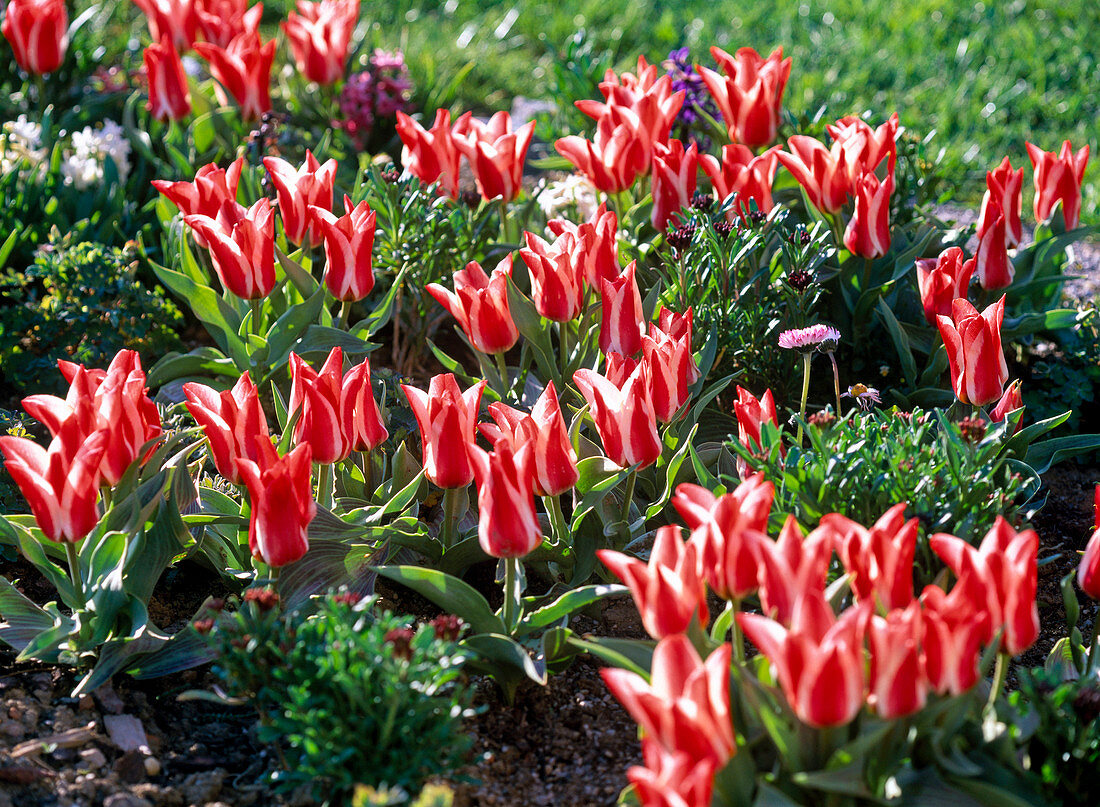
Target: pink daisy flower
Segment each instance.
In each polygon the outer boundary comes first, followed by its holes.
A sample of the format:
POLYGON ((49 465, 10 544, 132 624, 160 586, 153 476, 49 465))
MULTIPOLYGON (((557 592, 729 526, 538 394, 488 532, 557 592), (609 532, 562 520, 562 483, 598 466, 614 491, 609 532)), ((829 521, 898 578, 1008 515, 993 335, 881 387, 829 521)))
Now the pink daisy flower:
POLYGON ((788 330, 781 333, 778 340, 779 347, 790 349, 795 349, 805 352, 810 352, 823 347, 827 350, 834 350, 841 337, 840 332, 834 327, 822 324, 818 324, 804 328, 788 330))

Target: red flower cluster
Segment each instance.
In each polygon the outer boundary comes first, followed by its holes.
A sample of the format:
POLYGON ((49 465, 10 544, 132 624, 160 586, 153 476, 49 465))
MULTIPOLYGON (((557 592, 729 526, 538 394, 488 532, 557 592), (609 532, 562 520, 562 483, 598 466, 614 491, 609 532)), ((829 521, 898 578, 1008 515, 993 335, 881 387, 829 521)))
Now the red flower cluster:
POLYGON ((40 528, 50 541, 77 542, 89 533, 100 518, 96 505, 100 485, 115 485, 134 462, 144 462, 152 452, 152 444, 162 433, 160 414, 146 392, 146 378, 136 351, 124 350, 117 353, 107 370, 88 370, 84 366, 61 361, 58 368, 71 386, 65 399, 50 395, 31 395, 22 401, 26 411, 45 425, 53 437, 47 449, 24 437, 0 436, 0 451, 6 459, 6 466, 26 498, 40 528))
POLYGON ((401 111, 397 111, 397 131, 404 145, 401 162, 408 171, 426 183, 440 182, 440 190, 453 198, 458 198, 461 161, 464 157, 473 174, 478 190, 486 201, 498 199, 508 203, 517 197, 522 187, 523 168, 534 129, 534 120, 513 131, 511 116, 506 112, 498 112, 486 123, 477 120, 468 112, 459 117, 452 126, 448 110, 438 110, 432 127, 426 131, 417 121, 401 111))

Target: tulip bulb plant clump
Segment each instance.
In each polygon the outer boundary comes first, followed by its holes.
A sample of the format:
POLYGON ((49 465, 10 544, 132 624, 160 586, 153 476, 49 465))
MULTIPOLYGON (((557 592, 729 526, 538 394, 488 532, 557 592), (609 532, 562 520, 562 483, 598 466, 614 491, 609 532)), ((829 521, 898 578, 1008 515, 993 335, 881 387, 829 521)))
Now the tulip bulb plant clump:
MULTIPOLYGON (((190 330, 167 351, 126 344, 101 362, 56 361, 59 395, 28 394, 21 407, 41 426, 0 437, 0 455, 29 512, 0 515, 0 543, 57 592, 43 603, 0 576, 0 639, 26 660, 75 668, 77 697, 121 675, 157 677, 213 661, 224 686, 185 697, 253 704, 276 759, 270 780, 342 804, 360 787, 418 787, 441 766, 461 763, 470 675, 486 675, 507 707, 586 654, 640 729, 642 764, 627 770, 624 799, 648 807, 957 803, 999 805, 1073 804, 1087 785, 1060 780, 1058 754, 1097 760, 1100 738, 1033 694, 1045 679, 1018 659, 1039 640, 1039 536, 1030 523, 1045 499, 1041 474, 1100 445, 1081 412, 1034 416, 1041 395, 1036 345, 1079 345, 1092 312, 1062 305, 1072 244, 1097 231, 1081 218, 1089 145, 1028 146, 1034 201, 1025 219, 1022 153, 989 168, 975 227, 948 227, 926 205, 935 170, 899 112, 798 118, 784 105, 793 57, 712 47, 712 64, 693 65, 683 49, 664 67, 645 58, 605 75, 576 106, 588 128, 539 143, 535 121, 450 108, 444 95, 416 96, 400 55, 372 51, 358 0, 300 0, 277 27, 245 0, 136 1, 145 58, 140 83, 118 109, 124 124, 79 138, 59 93, 88 38, 59 1, 9 0, 1 29, 25 84, 25 116, 4 127, 4 178, 25 202, 70 187, 119 206, 133 268, 189 313, 190 330), (149 616, 162 573, 202 567, 219 582, 188 627, 170 632, 149 616), (578 630, 577 617, 632 598, 648 640, 578 630), (79 182, 55 177, 65 152, 54 131, 67 126, 101 172, 79 182), (422 596, 441 613, 418 627, 376 607, 375 585, 388 597, 422 596)), ((1088 633, 1075 592, 1100 598, 1100 538, 1091 538, 1077 574, 1062 581, 1068 621, 1047 670, 1095 694, 1097 621, 1088 633)), ((0 245, 0 261, 13 255, 28 226, 0 245)), ((48 291, 59 281, 28 273, 48 291)))

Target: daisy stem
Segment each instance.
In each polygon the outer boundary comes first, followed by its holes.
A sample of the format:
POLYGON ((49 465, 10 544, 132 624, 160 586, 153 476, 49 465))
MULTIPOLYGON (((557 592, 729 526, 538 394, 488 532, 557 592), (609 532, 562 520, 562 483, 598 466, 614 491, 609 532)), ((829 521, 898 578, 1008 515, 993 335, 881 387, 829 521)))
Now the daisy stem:
POLYGON ((833 351, 829 351, 828 355, 832 365, 834 380, 834 389, 836 401, 836 409, 835 414, 839 419, 841 412, 841 401, 839 383, 839 377, 838 368, 833 351))
POLYGON ((811 367, 812 354, 808 352, 803 353, 803 382, 800 406, 799 421, 797 431, 796 442, 800 448, 802 447, 803 435, 803 423, 805 416, 809 387, 810 365, 811 367))

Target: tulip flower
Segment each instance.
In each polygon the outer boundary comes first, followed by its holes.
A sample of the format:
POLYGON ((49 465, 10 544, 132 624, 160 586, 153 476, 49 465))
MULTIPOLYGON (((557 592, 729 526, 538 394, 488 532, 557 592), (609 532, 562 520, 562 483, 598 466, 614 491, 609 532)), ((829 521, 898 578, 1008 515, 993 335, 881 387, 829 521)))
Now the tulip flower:
POLYGON ((542 543, 542 533, 535 508, 533 487, 534 471, 534 446, 529 442, 514 451, 506 441, 498 442, 492 452, 487 452, 475 446, 471 454, 478 492, 479 530, 479 545, 489 556, 500 558, 518 558, 527 555, 542 543))
POLYGON ((439 283, 428 284, 426 289, 456 320, 475 350, 488 355, 504 353, 516 344, 519 334, 512 317, 507 296, 507 282, 512 270, 512 255, 508 254, 488 276, 478 262, 472 261, 454 275, 455 291, 451 292, 439 283))
POLYGON ((1039 636, 1039 619, 1036 601, 1038 536, 1032 529, 1017 533, 1002 516, 997 516, 995 523, 977 548, 952 535, 942 533, 931 536, 930 547, 958 576, 957 587, 962 587, 962 597, 976 610, 990 614, 990 626, 982 641, 989 641, 998 628, 1004 627, 1003 642, 1005 651, 1014 656, 1026 651, 1039 636))
MULTIPOLYGON (((1024 406, 1020 390, 1022 385, 1020 379, 1009 384, 1001 398, 990 412, 991 422, 1003 422, 1008 415, 1024 406)), ((1015 434, 1023 423, 1018 423, 1010 434, 1015 434)))
POLYGON ((99 515, 96 505, 100 481, 98 469, 111 437, 105 429, 83 434, 79 421, 71 419, 63 423, 47 449, 29 439, 11 436, 0 436, 0 451, 5 461, 4 466, 26 498, 36 522, 49 541, 74 543, 84 538, 97 524, 99 515))
POLYGON ((68 16, 64 0, 9 0, 0 31, 13 48, 14 56, 18 66, 29 73, 40 75, 53 72, 62 64, 68 45, 68 16))
POLYGON ((670 221, 680 222, 679 211, 685 207, 689 207, 696 190, 698 167, 698 146, 693 142, 686 150, 680 140, 672 140, 665 144, 657 144, 654 151, 651 191, 653 202, 651 222, 656 230, 665 231, 670 221))
POLYGON ((301 444, 281 458, 267 437, 255 437, 257 459, 237 458, 240 474, 249 494, 251 513, 249 532, 249 545, 252 556, 272 567, 281 567, 300 559, 308 550, 308 528, 316 512, 316 504, 312 497, 311 466, 311 450, 308 444, 301 444))
POLYGON ((168 37, 177 51, 181 53, 190 50, 196 38, 198 22, 194 0, 134 0, 135 4, 145 13, 152 42, 159 42, 168 37))
POLYGON ((257 461, 259 457, 258 443, 270 442, 268 427, 255 385, 246 371, 231 390, 218 391, 196 382, 184 383, 183 388, 188 411, 202 428, 210 447, 211 456, 218 473, 233 484, 244 484, 238 462, 243 459, 257 461))
MULTIPOLYGON (((1021 217, 1022 200, 1023 168, 1012 169, 1009 158, 1005 157, 998 167, 988 172, 986 177, 987 189, 983 197, 979 221, 986 222, 989 217, 987 210, 991 203, 996 204, 1004 216, 1005 226, 1005 248, 1013 248, 1019 245, 1023 236, 1021 217)), ((985 229, 980 226, 979 230, 985 229)))
POLYGON ((847 154, 841 143, 837 142, 829 149, 812 137, 797 135, 788 139, 789 152, 780 151, 776 153, 777 159, 794 177, 802 187, 813 206, 824 213, 833 214, 842 209, 852 188, 847 154))
POLYGON ((657 325, 650 323, 650 333, 642 338, 643 355, 651 374, 651 390, 657 419, 663 423, 670 423, 690 398, 690 385, 698 374, 691 348, 690 335, 677 339, 661 330, 657 325))
POLYGON ((181 119, 191 112, 191 102, 187 81, 179 55, 166 36, 161 42, 148 46, 143 52, 145 68, 149 86, 149 97, 147 108, 154 118, 161 121, 181 119))
POLYGON ((798 718, 809 726, 822 727, 845 725, 855 718, 863 705, 865 684, 863 648, 863 635, 869 612, 865 606, 851 607, 835 621, 822 593, 805 596, 803 607, 829 614, 831 625, 803 625, 798 612, 789 628, 759 614, 737 613, 736 618, 744 633, 769 660, 776 669, 783 693, 798 718))
MULTIPOLYGON (((799 601, 812 593, 810 604, 823 602, 827 572, 833 548, 833 533, 828 530, 817 529, 805 537, 793 516, 788 516, 776 541, 762 540, 757 544, 760 563, 758 577, 760 602, 763 613, 782 625, 790 626, 794 621, 799 601)), ((828 621, 832 613, 830 609, 827 614, 817 617, 828 621)), ((810 615, 804 608, 803 617, 810 615)))
POLYGON ((703 661, 686 635, 670 635, 659 642, 653 652, 650 682, 629 670, 605 668, 600 672, 608 688, 641 727, 644 737, 670 753, 682 753, 692 760, 712 759, 720 769, 735 752, 735 744, 729 698, 729 669, 732 647, 726 643, 714 651, 703 661))
POLYGON ((248 0, 195 0, 194 10, 197 22, 198 32, 203 40, 222 48, 227 47, 232 39, 241 34, 254 34, 258 32, 263 10, 263 4, 257 4, 249 8, 247 4, 248 0))
POLYGON ((501 199, 503 203, 513 201, 522 189, 522 177, 526 154, 534 132, 535 122, 531 121, 513 132, 510 114, 502 111, 492 116, 487 125, 481 123, 468 114, 463 116, 454 128, 455 146, 466 158, 473 172, 477 187, 484 200, 501 199))
POLYGON ((341 348, 334 346, 319 372, 314 370, 295 353, 291 353, 290 366, 292 377, 292 388, 287 414, 301 413, 294 427, 294 444, 309 444, 313 460, 321 464, 336 463, 346 458, 352 450, 350 429, 352 398, 343 392, 343 357, 341 348))
POLYGON ((216 219, 203 215, 186 215, 184 221, 209 244, 214 268, 224 288, 242 299, 258 299, 266 297, 275 285, 274 254, 274 212, 267 197, 259 199, 251 208, 246 209, 235 202, 224 201, 216 219))
POLYGON ((598 121, 595 139, 591 141, 573 134, 555 141, 555 149, 575 166, 597 190, 610 194, 619 193, 631 187, 638 175, 646 173, 650 164, 645 140, 639 137, 637 127, 641 122, 622 117, 613 120, 613 116, 605 116, 598 121))
POLYGON ((956 586, 948 596, 939 586, 928 585, 921 594, 923 632, 922 647, 924 654, 925 675, 930 686, 939 694, 960 695, 972 688, 980 680, 979 663, 983 638, 990 633, 990 615, 983 609, 977 610, 962 599, 963 587, 956 586))
POLYGON ((627 125, 641 150, 642 172, 647 174, 655 147, 668 141, 672 126, 682 107, 686 92, 682 90, 673 92, 671 75, 649 81, 655 74, 655 66, 648 66, 638 74, 644 77, 636 81, 629 73, 617 78, 610 69, 599 86, 606 102, 585 99, 574 103, 578 110, 599 122, 606 119, 612 126, 627 125))
POLYGON ((577 370, 572 377, 588 403, 606 454, 611 461, 624 468, 636 465, 643 468, 653 464, 661 456, 662 446, 657 430, 657 423, 650 391, 648 367, 642 361, 621 385, 614 384, 604 376, 587 369, 577 370))
POLYGON ((976 271, 981 287, 987 290, 997 290, 1011 285, 1014 274, 1014 267, 1010 259, 1005 245, 1007 227, 1006 218, 997 200, 991 200, 983 204, 982 215, 978 227, 978 236, 979 242, 975 258, 976 271))
POLYGON ((975 268, 975 260, 964 260, 964 253, 960 247, 950 247, 942 252, 937 259, 920 259, 916 261, 918 287, 926 319, 931 324, 935 324, 938 315, 950 316, 953 299, 967 297, 970 280, 975 268))
POLYGON ((895 719, 907 716, 921 710, 926 703, 928 684, 924 669, 921 641, 923 633, 920 602, 913 600, 903 609, 892 610, 884 617, 872 616, 868 630, 871 655, 870 678, 870 703, 880 718, 895 719))
POLYGON ((147 395, 146 376, 142 368, 139 355, 134 350, 122 350, 115 355, 106 371, 88 371, 80 365, 66 363, 61 372, 72 382, 66 400, 50 395, 32 395, 22 401, 26 411, 45 424, 53 436, 61 433, 64 424, 71 419, 77 419, 82 437, 96 430, 105 430, 109 439, 98 470, 101 479, 110 485, 115 485, 134 461, 148 457, 141 454, 142 447, 162 434, 160 414, 155 404, 147 395))
POLYGON ((782 112, 782 99, 791 69, 791 58, 783 59, 783 48, 778 48, 765 59, 751 47, 740 48, 734 57, 715 46, 710 52, 724 72, 724 76, 706 67, 698 67, 701 78, 715 101, 728 128, 731 141, 743 144, 753 149, 770 145, 776 138, 782 112))
MULTIPOLYGON (((212 163, 199 168, 193 182, 181 181, 152 180, 152 185, 185 215, 203 215, 213 219, 217 217, 223 203, 236 201, 239 178, 244 165, 244 157, 239 157, 225 170, 212 163)), ((195 239, 198 245, 205 248, 209 244, 196 232, 195 239)))
POLYGON ((1034 212, 1037 221, 1043 222, 1049 219, 1057 202, 1062 201, 1065 227, 1069 231, 1078 227, 1081 207, 1081 186, 1090 151, 1088 143, 1074 154, 1070 141, 1065 140, 1059 154, 1043 151, 1029 142, 1025 144, 1033 166, 1035 191, 1034 212))
POLYGON ((772 148, 757 156, 746 146, 739 144, 731 144, 723 147, 721 164, 713 155, 705 154, 699 155, 699 165, 710 180, 720 202, 724 202, 734 195, 739 195, 743 202, 754 201, 758 210, 764 213, 770 212, 774 206, 772 195, 772 187, 778 161, 777 155, 778 147, 772 148))
POLYGON ((311 208, 315 207, 331 212, 333 199, 333 187, 338 161, 329 158, 323 165, 318 162, 311 151, 307 149, 305 163, 297 169, 279 157, 264 157, 263 163, 276 190, 279 212, 288 241, 300 246, 307 236, 313 245, 320 240, 319 234, 320 228, 317 216, 311 213, 311 208))
POLYGON ((460 390, 452 373, 433 376, 427 393, 409 385, 401 385, 407 396, 421 434, 425 475, 436 486, 446 489, 466 487, 474 480, 473 452, 475 448, 475 430, 481 395, 486 384, 484 380, 464 392, 460 390))
POLYGON ((617 217, 614 211, 607 209, 606 204, 602 203, 590 220, 578 225, 562 219, 550 220, 547 225, 552 234, 559 237, 566 232, 571 232, 581 245, 580 249, 584 259, 584 276, 590 286, 599 289, 601 280, 616 278, 620 272, 618 257, 617 226, 617 217))
POLYGON ((634 787, 634 794, 642 807, 709 807, 712 801, 713 779, 720 764, 714 758, 695 759, 688 753, 667 751, 658 742, 643 737, 642 744, 644 766, 631 766, 627 772, 627 777, 634 787))
POLYGON ((881 183, 874 173, 867 173, 852 187, 855 198, 855 208, 844 235, 844 245, 851 253, 867 258, 882 257, 889 249, 891 240, 889 220, 890 212, 890 198, 894 190, 894 178, 891 173, 881 183))
POLYGON ((371 293, 375 282, 373 273, 372 254, 377 216, 365 199, 353 207, 350 199, 345 193, 344 200, 345 214, 339 217, 324 208, 313 205, 309 206, 309 214, 315 226, 319 227, 323 239, 326 259, 324 275, 324 282, 335 298, 343 302, 355 302, 363 299, 371 293))
POLYGON ((342 425, 354 451, 369 451, 375 449, 387 439, 389 434, 383 422, 381 413, 373 394, 369 358, 358 364, 344 375, 341 392, 342 425))
POLYGON ((1008 376, 1007 364, 1001 345, 1001 326, 1003 319, 1005 297, 986 308, 981 314, 965 299, 956 299, 952 304, 951 316, 937 316, 937 325, 947 350, 953 389, 959 401, 977 406, 984 406, 999 399, 1008 376))
POLYGON ((886 611, 907 607, 913 599, 913 566, 919 525, 916 517, 906 521, 903 515, 908 504, 900 503, 887 510, 870 529, 837 513, 830 513, 821 518, 819 529, 832 531, 832 541, 845 568, 849 574, 852 591, 857 599, 877 602, 886 611))
POLYGON ((1096 600, 1100 600, 1100 485, 1097 485, 1094 491, 1094 525, 1095 531, 1089 540, 1079 565, 1078 574, 1078 585, 1087 595, 1096 600))
POLYGON ((567 322, 577 317, 583 307, 585 262, 584 245, 573 233, 564 232, 551 244, 533 233, 524 232, 526 247, 520 250, 520 255, 529 269, 532 297, 536 309, 541 316, 557 322, 567 322))
POLYGON ((405 169, 425 183, 440 182, 440 190, 454 199, 459 195, 460 156, 452 131, 449 110, 437 110, 435 119, 431 129, 427 130, 401 110, 397 111, 397 132, 403 144, 401 161, 405 169))
POLYGON ((526 444, 533 445, 534 492, 540 496, 557 496, 572 489, 578 480, 577 456, 570 441, 568 431, 562 415, 555 386, 550 380, 529 415, 498 402, 489 405, 489 412, 496 424, 480 424, 479 429, 494 445, 503 439, 515 453, 526 444))
POLYGON ((737 399, 733 404, 734 411, 738 424, 739 442, 752 452, 762 450, 761 431, 762 424, 769 422, 778 427, 779 420, 770 388, 758 399, 748 391, 738 385, 736 389, 737 399))
POLYGON ((642 339, 644 331, 644 314, 640 292, 635 276, 636 262, 632 260, 615 279, 601 281, 601 324, 599 336, 599 347, 604 352, 617 352, 629 357, 642 350, 642 339))
POLYGON ((897 149, 896 142, 899 120, 896 111, 886 122, 874 129, 858 116, 847 116, 838 120, 836 124, 825 126, 828 132, 845 152, 846 157, 845 162, 853 189, 862 175, 875 172, 883 159, 887 159, 886 175, 893 176, 896 163, 897 149))
POLYGON ((317 2, 297 0, 296 11, 291 11, 282 26, 291 48, 297 69, 308 80, 323 85, 332 84, 344 76, 351 36, 358 21, 360 8, 359 0, 321 0, 317 2))
POLYGON ((644 627, 651 637, 658 640, 685 632, 695 618, 704 628, 710 619, 706 601, 706 585, 700 569, 697 544, 681 539, 679 526, 662 526, 657 532, 648 563, 614 550, 597 550, 598 557, 630 590, 644 627))
POLYGON ((757 589, 760 563, 760 542, 766 540, 767 524, 774 495, 774 486, 758 473, 731 492, 718 497, 705 488, 687 483, 677 486, 672 502, 692 531, 691 540, 700 546, 700 561, 708 587, 725 600, 739 600, 757 589))
POLYGON ((240 108, 241 118, 246 121, 259 119, 264 113, 273 109, 270 97, 270 77, 276 46, 274 39, 264 44, 259 34, 254 32, 242 32, 236 36, 224 47, 202 42, 195 43, 194 49, 209 63, 210 72, 217 81, 216 93, 222 106, 228 106, 228 94, 232 96, 240 108))
MULTIPOLYGON (((598 86, 606 101, 628 106, 638 94, 647 92, 662 82, 663 76, 659 77, 658 65, 649 63, 644 55, 638 55, 635 72, 626 71, 617 75, 611 67, 605 71, 604 79, 598 86)), ((597 119, 600 113, 599 107, 594 110, 588 105, 599 104, 595 101, 576 102, 583 113, 597 119)), ((671 82, 665 82, 668 86, 668 91, 671 92, 671 82)))

